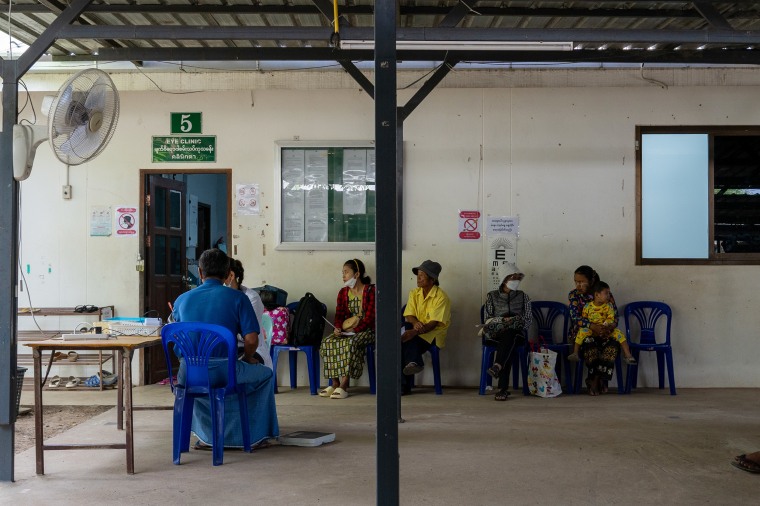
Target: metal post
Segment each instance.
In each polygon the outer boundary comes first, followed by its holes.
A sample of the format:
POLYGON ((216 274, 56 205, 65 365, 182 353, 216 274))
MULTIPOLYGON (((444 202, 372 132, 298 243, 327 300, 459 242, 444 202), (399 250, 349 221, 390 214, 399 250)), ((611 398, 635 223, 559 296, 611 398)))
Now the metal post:
POLYGON ((17 294, 16 289, 17 277, 18 241, 18 185, 13 176, 13 127, 17 118, 17 77, 14 62, 4 60, 3 69, 2 102, 2 131, 0 135, 0 380, 0 481, 14 481, 14 437, 16 413, 15 408, 17 356, 16 326, 17 322, 17 294))
POLYGON ((396 80, 396 2, 391 0, 378 0, 375 5, 375 129, 376 151, 377 216, 376 221, 377 297, 377 363, 377 505, 394 506, 399 505, 398 403, 399 383, 398 378, 400 347, 398 312, 400 307, 400 268, 399 217, 397 205, 397 178, 396 133, 397 113, 396 80))

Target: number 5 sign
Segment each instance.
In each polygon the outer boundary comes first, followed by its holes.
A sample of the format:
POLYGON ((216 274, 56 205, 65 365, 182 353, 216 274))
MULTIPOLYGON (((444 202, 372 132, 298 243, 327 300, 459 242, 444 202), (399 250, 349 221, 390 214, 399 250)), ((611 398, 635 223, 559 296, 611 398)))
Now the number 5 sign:
POLYGON ((171 113, 171 133, 174 134, 202 133, 202 113, 198 112, 194 112, 192 113, 171 113))
POLYGON ((480 223, 481 213, 478 211, 459 211, 459 217, 458 236, 460 241, 475 241, 481 239, 480 223))

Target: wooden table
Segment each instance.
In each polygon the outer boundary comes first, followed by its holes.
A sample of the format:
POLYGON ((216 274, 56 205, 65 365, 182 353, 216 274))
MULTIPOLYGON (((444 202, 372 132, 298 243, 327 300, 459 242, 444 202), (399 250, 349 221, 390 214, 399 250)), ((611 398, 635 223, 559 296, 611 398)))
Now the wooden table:
POLYGON ((68 340, 54 339, 23 343, 32 349, 34 366, 34 375, 36 472, 39 476, 44 474, 44 450, 100 449, 126 449, 127 473, 134 474, 133 415, 131 365, 134 350, 161 344, 161 336, 123 336, 99 340, 68 340), (43 436, 42 367, 41 359, 43 350, 53 352, 60 349, 98 351, 110 350, 116 352, 118 357, 117 408, 117 429, 122 430, 124 426, 124 415, 126 415, 126 444, 89 444, 45 445, 43 436))

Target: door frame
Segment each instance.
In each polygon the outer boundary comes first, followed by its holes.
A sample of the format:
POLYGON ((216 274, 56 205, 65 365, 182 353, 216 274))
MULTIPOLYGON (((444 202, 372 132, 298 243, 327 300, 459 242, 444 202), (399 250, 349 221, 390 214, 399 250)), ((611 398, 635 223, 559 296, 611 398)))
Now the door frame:
MULTIPOLYGON (((147 230, 144 219, 146 211, 145 207, 146 183, 147 176, 159 174, 185 174, 192 175, 215 174, 222 174, 226 176, 227 207, 226 213, 227 217, 226 221, 227 225, 226 235, 228 242, 228 252, 232 252, 232 205, 233 200, 232 187, 232 168, 198 168, 194 169, 180 168, 167 168, 154 169, 139 169, 139 205, 142 228, 139 233, 139 240, 138 251, 142 258, 146 261, 145 236, 147 230)), ((145 314, 145 290, 146 276, 145 271, 139 271, 139 314, 145 314)), ((140 348, 139 353, 139 360, 140 366, 138 384, 145 385, 145 348, 140 348)))

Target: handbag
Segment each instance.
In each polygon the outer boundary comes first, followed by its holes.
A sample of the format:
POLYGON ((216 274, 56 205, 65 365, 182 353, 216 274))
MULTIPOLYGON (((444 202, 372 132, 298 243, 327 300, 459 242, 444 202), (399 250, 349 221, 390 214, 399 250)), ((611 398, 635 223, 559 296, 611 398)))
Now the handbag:
POLYGON ((558 380, 555 369, 557 353, 545 347, 543 340, 540 336, 537 343, 531 343, 531 351, 529 354, 528 384, 530 393, 537 396, 547 398, 559 396, 562 392, 561 386, 558 380))

